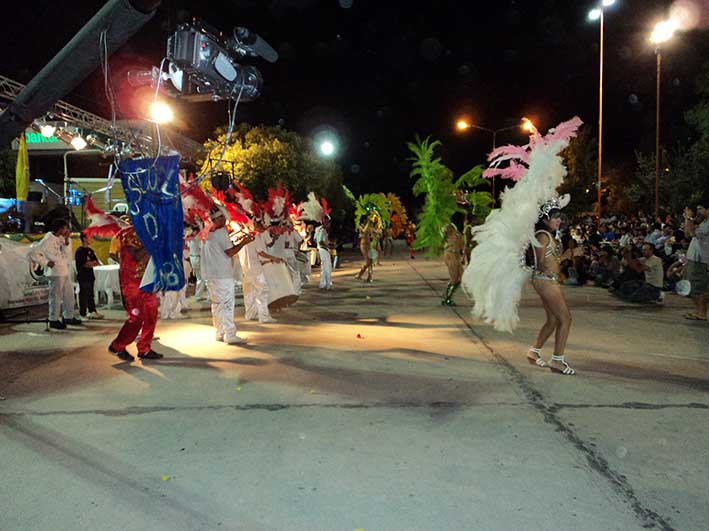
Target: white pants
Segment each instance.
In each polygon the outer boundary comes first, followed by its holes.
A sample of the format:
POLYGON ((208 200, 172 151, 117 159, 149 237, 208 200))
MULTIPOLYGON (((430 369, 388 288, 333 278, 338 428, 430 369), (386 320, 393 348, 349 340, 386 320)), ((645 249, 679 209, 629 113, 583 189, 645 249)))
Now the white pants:
POLYGON ((216 329, 216 335, 219 339, 223 338, 227 340, 236 336, 237 330, 234 321, 234 280, 230 278, 225 279, 214 279, 206 280, 210 298, 213 324, 216 329))
POLYGON ((160 318, 165 320, 168 319, 175 319, 179 317, 182 309, 181 296, 183 290, 178 291, 166 291, 161 293, 160 302, 160 318))
POLYGON ((74 284, 69 276, 48 276, 49 286, 48 300, 49 308, 48 312, 50 321, 59 321, 62 316, 66 319, 73 318, 75 302, 74 293, 74 284))
POLYGON ((321 262, 320 279, 319 287, 322 289, 328 289, 332 287, 332 281, 331 277, 332 271, 332 263, 331 256, 329 250, 320 248, 318 250, 321 262))
POLYGON ((262 321, 271 319, 270 313, 268 307, 268 285, 266 281, 265 275, 262 273, 254 277, 245 275, 243 278, 243 292, 245 311, 245 318, 248 320, 257 320, 262 321))
POLYGON ((190 261, 192 268, 193 273, 196 279, 195 292, 195 297, 199 299, 206 288, 206 280, 202 278, 201 273, 201 269, 200 256, 190 256, 190 261))
POLYGON ((290 273, 296 294, 300 295, 302 291, 302 285, 301 272, 299 268, 299 264, 292 250, 286 250, 284 258, 290 273))

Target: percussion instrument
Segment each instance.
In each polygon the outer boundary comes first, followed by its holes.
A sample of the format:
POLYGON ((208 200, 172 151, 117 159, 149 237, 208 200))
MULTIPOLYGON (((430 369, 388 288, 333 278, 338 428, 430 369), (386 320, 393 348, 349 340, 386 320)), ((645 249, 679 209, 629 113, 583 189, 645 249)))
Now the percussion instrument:
POLYGON ((296 302, 298 296, 294 287, 289 269, 284 263, 268 263, 263 266, 263 272, 267 282, 268 288, 268 305, 270 310, 280 310, 296 302))

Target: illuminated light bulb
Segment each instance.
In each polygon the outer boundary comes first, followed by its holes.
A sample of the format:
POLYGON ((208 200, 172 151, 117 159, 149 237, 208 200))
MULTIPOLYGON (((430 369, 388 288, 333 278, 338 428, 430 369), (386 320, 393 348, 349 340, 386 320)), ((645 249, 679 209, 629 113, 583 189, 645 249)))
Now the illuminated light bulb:
POLYGON ((156 101, 151 104, 149 109, 151 118, 154 122, 159 123, 167 123, 173 120, 174 114, 171 108, 165 103, 160 101, 156 101))
POLYGON ((56 127, 49 124, 44 124, 46 125, 41 126, 41 133, 43 137, 49 138, 53 136, 55 136, 54 135, 56 131, 56 127))
POLYGON ((71 140, 71 144, 77 151, 83 149, 87 146, 87 142, 80 136, 76 136, 71 140))

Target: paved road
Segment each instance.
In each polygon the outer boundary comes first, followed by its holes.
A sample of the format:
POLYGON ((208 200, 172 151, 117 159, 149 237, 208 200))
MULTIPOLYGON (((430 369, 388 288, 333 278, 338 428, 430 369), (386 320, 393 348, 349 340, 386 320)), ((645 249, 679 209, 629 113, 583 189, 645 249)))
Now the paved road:
POLYGON ((75 529, 98 530, 303 530, 348 531, 573 529, 577 530, 706 529, 709 518, 706 440, 709 430, 709 326, 682 320, 687 301, 671 296, 664 308, 629 306, 594 288, 569 288, 574 320, 568 356, 581 374, 570 379, 524 364, 524 351, 542 320, 541 306, 531 291, 522 300, 521 323, 515 335, 499 334, 472 319, 463 295, 456 310, 439 306, 439 295, 445 284, 444 267, 437 261, 401 259, 380 267, 373 285, 353 280, 354 263, 335 274, 336 290, 325 294, 312 289, 274 325, 237 324, 251 342, 245 349, 214 342, 208 311, 193 310, 189 320, 160 323, 158 349, 166 355, 162 362, 125 364, 108 355, 104 347, 117 328, 121 312, 110 312, 111 320, 85 325, 83 331, 44 333, 37 324, 0 328, 0 413, 0 527, 1 531, 75 529))

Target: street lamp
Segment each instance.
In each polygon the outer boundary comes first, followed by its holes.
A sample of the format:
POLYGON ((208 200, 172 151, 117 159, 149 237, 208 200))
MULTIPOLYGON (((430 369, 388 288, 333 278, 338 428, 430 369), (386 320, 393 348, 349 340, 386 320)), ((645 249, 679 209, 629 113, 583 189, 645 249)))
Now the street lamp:
POLYGON ((651 35, 650 40, 655 46, 657 70, 656 83, 656 146, 655 191, 655 218, 659 217, 659 191, 660 169, 661 158, 660 143, 660 120, 661 98, 661 63, 662 59, 661 44, 671 39, 678 26, 677 20, 669 19, 657 23, 651 35))
POLYGON ((615 3, 615 0, 602 0, 602 2, 588 13, 588 18, 593 21, 600 20, 600 50, 599 73, 599 116, 598 139, 598 173, 597 180, 598 222, 600 226, 601 212, 602 188, 602 138, 603 94, 603 78, 604 34, 604 8, 609 7, 615 3))
MULTIPOLYGON (((496 149, 496 137, 498 132, 506 131, 509 130, 516 129, 520 126, 513 126, 495 129, 485 127, 473 124, 464 119, 459 119, 456 123, 456 128, 460 131, 466 131, 470 129, 476 129, 488 132, 492 135, 492 150, 496 149)), ((521 127, 525 130, 530 131, 529 127, 531 126, 532 130, 534 129, 532 122, 526 118, 523 118, 521 127)), ((495 194, 495 177, 491 177, 492 185, 492 193, 493 199, 496 203, 495 194)))
POLYGON ((320 143, 320 151, 324 156, 329 157, 334 154, 335 150, 335 146, 334 146, 333 142, 326 140, 320 143))

